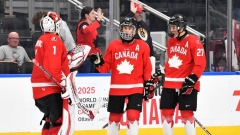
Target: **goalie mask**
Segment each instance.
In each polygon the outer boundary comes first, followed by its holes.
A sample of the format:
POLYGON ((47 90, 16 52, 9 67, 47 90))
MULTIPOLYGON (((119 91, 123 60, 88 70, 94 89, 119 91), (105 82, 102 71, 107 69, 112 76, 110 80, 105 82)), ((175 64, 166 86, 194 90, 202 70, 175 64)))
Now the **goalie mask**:
POLYGON ((123 42, 125 42, 129 43, 133 41, 136 31, 136 23, 137 23, 135 19, 135 18, 126 17, 120 24, 119 29, 120 27, 120 32, 119 30, 120 36, 123 42))
POLYGON ((187 20, 184 16, 180 14, 177 14, 173 16, 169 19, 168 26, 168 35, 171 37, 175 37, 179 40, 183 39, 187 34, 187 29, 186 31, 187 24, 187 20), (177 27, 177 33, 172 31, 173 28, 174 30, 174 27, 177 27), (186 32, 182 35, 181 34, 182 32, 186 32))
POLYGON ((48 11, 50 12, 46 13, 48 14, 43 16, 41 21, 40 24, 42 31, 47 32, 54 32, 59 33, 61 24, 61 20, 62 21, 59 15, 54 12, 48 11))

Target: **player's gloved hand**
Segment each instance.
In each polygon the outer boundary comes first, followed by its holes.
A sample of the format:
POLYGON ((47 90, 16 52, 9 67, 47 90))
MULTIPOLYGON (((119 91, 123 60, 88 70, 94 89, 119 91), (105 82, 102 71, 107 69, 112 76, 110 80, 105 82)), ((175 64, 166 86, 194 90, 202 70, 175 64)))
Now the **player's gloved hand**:
POLYGON ((165 74, 164 69, 160 64, 160 68, 153 74, 153 78, 158 78, 159 82, 158 83, 161 87, 163 85, 165 78, 164 80, 165 74))
POLYGON ((151 79, 144 82, 144 97, 143 95, 144 100, 152 99, 154 96, 154 83, 153 79, 151 79))
POLYGON ((97 54, 93 54, 90 56, 90 60, 93 64, 94 62, 95 67, 99 67, 103 65, 104 64, 104 60, 101 54, 99 53, 95 53, 97 54))
POLYGON ((84 61, 84 58, 86 54, 84 54, 84 47, 80 46, 76 46, 67 56, 67 57, 69 61, 69 68, 72 69, 76 69, 81 66, 81 65, 84 61))
POLYGON ((195 74, 190 74, 189 76, 185 78, 185 80, 182 85, 181 92, 180 90, 181 94, 186 94, 187 95, 191 94, 191 93, 194 88, 195 83, 197 82, 198 78, 195 74))

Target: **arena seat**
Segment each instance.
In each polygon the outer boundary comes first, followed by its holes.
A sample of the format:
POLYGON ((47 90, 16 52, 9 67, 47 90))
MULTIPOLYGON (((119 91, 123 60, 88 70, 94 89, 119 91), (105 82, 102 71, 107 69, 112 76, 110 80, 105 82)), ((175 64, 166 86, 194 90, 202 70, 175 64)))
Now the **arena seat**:
POLYGON ((5 18, 2 20, 2 24, 1 27, 3 31, 3 33, 8 33, 14 31, 19 32, 17 33, 23 37, 31 37, 31 35, 29 27, 29 23, 27 19, 25 18, 5 18))
POLYGON ((20 66, 19 70, 21 74, 31 74, 32 72, 33 67, 33 63, 31 62, 25 62, 20 66))
POLYGON ((0 74, 18 74, 19 67, 18 67, 17 63, 9 62, 0 62, 0 74))

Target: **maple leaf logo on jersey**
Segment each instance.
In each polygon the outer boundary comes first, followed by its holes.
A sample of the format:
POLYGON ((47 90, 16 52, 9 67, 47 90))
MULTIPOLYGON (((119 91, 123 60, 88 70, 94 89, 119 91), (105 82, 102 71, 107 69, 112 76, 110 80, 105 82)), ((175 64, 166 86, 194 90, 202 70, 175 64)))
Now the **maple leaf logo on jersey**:
POLYGON ((179 69, 179 66, 183 65, 182 64, 182 60, 177 59, 180 57, 175 54, 172 58, 170 58, 168 62, 169 66, 169 67, 173 67, 179 69))
POLYGON ((117 65, 117 69, 119 72, 119 74, 123 74, 126 73, 127 74, 131 74, 131 72, 134 68, 133 69, 133 65, 131 65, 125 58, 125 60, 120 63, 122 64, 117 65))

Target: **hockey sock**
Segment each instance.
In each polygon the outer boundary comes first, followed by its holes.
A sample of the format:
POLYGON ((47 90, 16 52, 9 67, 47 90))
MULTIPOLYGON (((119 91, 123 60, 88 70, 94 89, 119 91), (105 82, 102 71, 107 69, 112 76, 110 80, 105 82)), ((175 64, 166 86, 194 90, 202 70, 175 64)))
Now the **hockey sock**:
POLYGON ((173 129, 174 122, 173 121, 173 117, 174 109, 162 109, 161 111, 162 117, 161 115, 162 120, 163 128, 164 135, 172 135, 174 134, 173 129))
POLYGON ((183 110, 182 109, 181 114, 184 125, 186 133, 186 135, 196 135, 195 122, 193 111, 183 110))
POLYGON ((138 135, 139 127, 139 121, 135 120, 136 121, 129 121, 128 119, 128 123, 126 131, 127 131, 127 135, 138 135))
POLYGON ((110 113, 109 117, 108 130, 108 135, 118 135, 120 127, 120 121, 122 117, 123 114, 121 113, 110 113))

